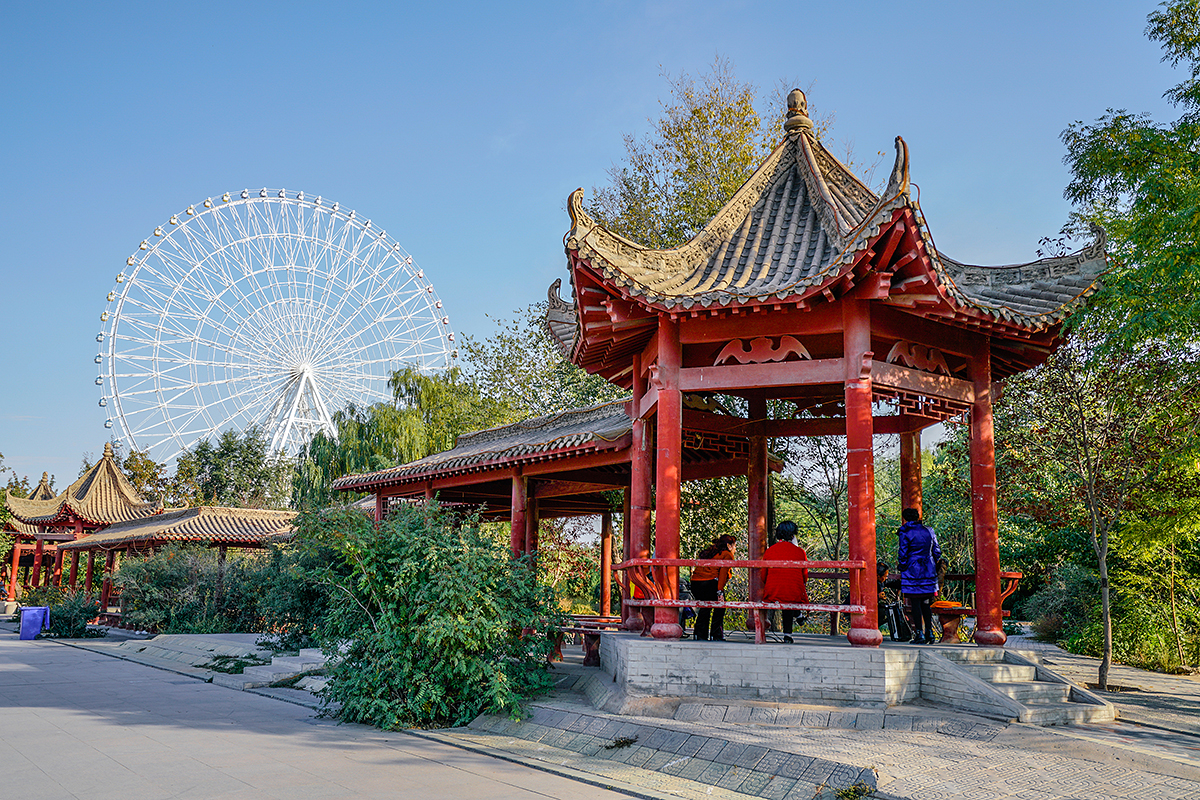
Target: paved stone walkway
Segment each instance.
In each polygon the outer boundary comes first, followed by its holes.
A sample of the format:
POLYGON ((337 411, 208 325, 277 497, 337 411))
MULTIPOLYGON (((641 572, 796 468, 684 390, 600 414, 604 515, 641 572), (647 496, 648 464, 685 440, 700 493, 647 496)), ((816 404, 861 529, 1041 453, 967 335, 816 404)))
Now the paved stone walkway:
POLYGON ((580 782, 579 776, 565 777, 399 732, 389 732, 317 718, 310 709, 50 641, 18 641, 13 625, 0 625, 0 757, 4 796, 29 800, 160 800, 184 798, 231 800, 369 798, 528 800, 535 798, 613 798, 629 796, 580 782))
MULTIPOLYGON (((294 704, 205 684, 203 674, 155 669, 111 658, 112 642, 17 642, 11 626, 0 624, 0 763, 13 764, 6 786, 24 797, 248 797, 450 796, 446 787, 464 787, 461 797, 604 797, 606 787, 636 797, 741 800, 752 797, 804 800, 856 782, 877 786, 876 797, 939 800, 943 798, 1200 798, 1200 737, 1189 709, 1200 702, 1200 681, 1119 668, 1112 680, 1143 691, 1111 694, 1112 702, 1143 716, 1145 724, 1118 723, 1050 729, 1003 723, 918 705, 887 710, 706 701, 647 708, 643 713, 667 716, 615 716, 595 710, 580 690, 598 691, 598 672, 575 664, 562 665, 559 692, 531 706, 531 716, 520 723, 484 717, 464 729, 389 734, 360 726, 338 726, 294 704)), ((1072 679, 1094 681, 1094 664, 1043 646, 1043 654, 1072 679)))

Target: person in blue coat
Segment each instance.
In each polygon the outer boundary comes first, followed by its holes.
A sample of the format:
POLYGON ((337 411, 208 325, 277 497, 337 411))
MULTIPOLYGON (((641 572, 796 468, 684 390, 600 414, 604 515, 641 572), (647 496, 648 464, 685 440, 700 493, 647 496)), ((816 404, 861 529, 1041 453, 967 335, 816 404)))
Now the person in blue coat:
POLYGON ((919 511, 913 508, 905 508, 902 512, 903 524, 898 532, 899 538, 897 568, 901 575, 901 587, 912 608, 913 644, 933 644, 932 615, 932 603, 938 588, 937 563, 942 554, 934 532, 922 523, 919 511))

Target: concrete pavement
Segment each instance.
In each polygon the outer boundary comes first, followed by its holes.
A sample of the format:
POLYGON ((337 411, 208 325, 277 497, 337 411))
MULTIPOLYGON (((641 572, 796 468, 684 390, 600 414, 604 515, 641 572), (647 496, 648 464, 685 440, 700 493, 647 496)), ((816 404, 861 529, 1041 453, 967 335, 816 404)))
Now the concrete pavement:
POLYGON ((567 778, 414 736, 316 718, 311 709, 213 685, 194 678, 125 661, 47 640, 19 641, 12 625, 0 625, 0 762, 4 794, 26 800, 84 798, 88 800, 157 800, 161 798, 470 798, 600 798, 625 796, 567 778))
MULTIPOLYGON (((647 703, 639 716, 605 715, 588 701, 607 688, 599 672, 571 662, 559 667, 560 690, 531 706, 531 717, 520 723, 485 716, 466 729, 390 733, 318 719, 309 708, 204 683, 204 674, 157 669, 111 658, 111 642, 18 642, 14 626, 0 623, 0 764, 7 766, 8 787, 24 797, 354 797, 595 797, 628 795, 651 797, 808 800, 822 789, 860 782, 877 785, 877 796, 894 798, 1011 797, 1057 800, 1072 798, 1200 798, 1200 740, 1190 710, 1200 703, 1200 681, 1122 669, 1114 681, 1143 690, 1108 697, 1142 716, 1142 722, 1046 729, 956 714, 921 703, 887 710, 712 701, 647 703)), ((1043 655, 1074 679, 1094 680, 1093 665, 1048 648, 1043 655)))

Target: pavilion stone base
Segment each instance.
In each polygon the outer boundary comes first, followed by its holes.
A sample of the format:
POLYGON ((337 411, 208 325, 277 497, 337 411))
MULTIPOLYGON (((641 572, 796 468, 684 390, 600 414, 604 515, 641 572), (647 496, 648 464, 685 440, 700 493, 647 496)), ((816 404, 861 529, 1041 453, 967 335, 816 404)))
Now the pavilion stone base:
POLYGON ((896 649, 850 647, 844 644, 823 646, 797 645, 758 645, 751 643, 655 640, 630 633, 604 633, 601 638, 601 667, 627 694, 832 704, 848 704, 882 708, 917 699, 921 694, 920 652, 916 648, 896 649))

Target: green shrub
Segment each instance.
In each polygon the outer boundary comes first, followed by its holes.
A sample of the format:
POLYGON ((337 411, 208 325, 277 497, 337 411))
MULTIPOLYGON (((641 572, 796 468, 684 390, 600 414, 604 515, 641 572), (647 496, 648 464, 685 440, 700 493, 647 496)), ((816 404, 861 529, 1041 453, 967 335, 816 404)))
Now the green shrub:
POLYGON ((389 519, 377 525, 363 513, 353 510, 302 515, 298 523, 302 538, 330 545, 348 568, 344 575, 327 568, 322 576, 336 598, 322 631, 324 647, 331 657, 325 701, 339 705, 338 715, 343 721, 367 723, 384 728, 463 724, 481 713, 506 713, 519 717, 521 700, 551 688, 547 659, 553 648, 553 629, 565 621, 549 588, 539 585, 526 561, 512 561, 506 546, 481 532, 478 518, 459 518, 429 505, 395 508, 389 519))
POLYGON ((137 628, 163 633, 256 632, 262 628, 258 612, 258 585, 254 578, 256 554, 235 556, 221 564, 216 550, 202 544, 171 543, 160 548, 154 555, 124 559, 113 582, 120 588, 123 621, 137 628))
POLYGON ((49 607, 49 635, 58 638, 97 638, 105 635, 105 631, 89 631, 87 624, 98 616, 100 608, 98 600, 85 594, 84 590, 51 585, 28 589, 22 596, 22 607, 49 607))
POLYGON ((328 611, 329 603, 329 584, 313 578, 331 570, 344 573, 348 570, 339 567, 337 555, 328 547, 317 542, 307 541, 272 547, 252 577, 259 587, 258 608, 264 637, 259 643, 278 651, 291 651, 318 645, 318 631, 328 611))
POLYGON ((66 589, 60 593, 60 598, 50 606, 50 634, 62 638, 85 638, 105 635, 103 631, 93 632, 88 630, 88 623, 97 617, 101 608, 98 599, 87 595, 82 589, 66 589))

